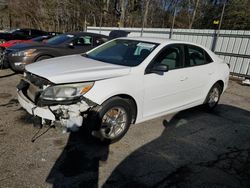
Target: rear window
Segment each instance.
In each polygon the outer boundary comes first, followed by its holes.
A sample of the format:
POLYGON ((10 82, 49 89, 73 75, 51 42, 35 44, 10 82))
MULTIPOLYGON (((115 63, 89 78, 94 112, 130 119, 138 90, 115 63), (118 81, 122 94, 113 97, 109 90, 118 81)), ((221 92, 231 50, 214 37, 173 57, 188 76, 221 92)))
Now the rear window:
POLYGON ((74 35, 70 35, 64 34, 63 35, 59 35, 52 38, 47 41, 48 44, 52 45, 56 45, 61 44, 67 41, 68 40, 73 39, 74 37, 74 35))
POLYGON ((201 48, 197 46, 191 45, 187 45, 186 51, 187 53, 187 58, 185 64, 186 67, 191 66, 203 65, 209 63, 213 61, 209 55, 201 48))

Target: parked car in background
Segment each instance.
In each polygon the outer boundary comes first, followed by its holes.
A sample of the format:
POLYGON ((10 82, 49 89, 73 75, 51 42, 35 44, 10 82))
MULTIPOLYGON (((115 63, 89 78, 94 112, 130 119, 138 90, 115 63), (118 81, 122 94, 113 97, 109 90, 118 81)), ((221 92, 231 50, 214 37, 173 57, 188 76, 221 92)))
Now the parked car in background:
POLYGON ((75 54, 83 53, 95 47, 108 41, 108 36, 103 35, 99 34, 84 32, 70 32, 72 33, 67 33, 56 36, 50 39, 45 43, 27 43, 19 44, 7 49, 5 55, 4 59, 9 63, 11 69, 16 72, 23 72, 25 65, 35 62, 54 57, 75 54))
POLYGON ((42 61, 26 66, 27 71, 18 86, 18 100, 22 107, 33 116, 41 118, 42 123, 49 122, 53 125, 59 124, 68 130, 74 130, 82 126, 86 126, 90 133, 103 141, 114 142, 122 138, 128 130, 131 124, 138 123, 167 114, 187 109, 202 104, 209 110, 215 108, 219 101, 221 95, 227 87, 229 78, 229 69, 228 65, 211 51, 201 46, 186 42, 162 39, 136 37, 138 38, 119 38, 106 43, 82 55, 73 55, 60 58, 55 58, 42 61))
POLYGON ((109 40, 119 37, 125 37, 130 33, 122 30, 114 30, 110 32, 109 36, 94 33, 82 32, 73 32, 60 35, 56 37, 52 38, 46 42, 46 46, 45 44, 30 43, 31 44, 19 44, 12 47, 5 51, 2 59, 5 64, 9 65, 12 70, 19 73, 24 71, 25 65, 42 60, 50 58, 55 57, 74 54, 83 53, 109 40))
POLYGON ((27 40, 13 40, 7 41, 1 44, 0 43, 0 47, 2 51, 6 49, 7 48, 8 48, 17 44, 24 43, 40 42, 45 42, 49 39, 57 35, 42 35, 44 36, 40 36, 27 40))
POLYGON ((21 43, 26 43, 39 42, 43 42, 43 43, 47 42, 47 40, 57 35, 56 34, 55 32, 53 35, 51 35, 39 36, 29 40, 12 40, 5 42, 1 44, 0 45, 0 67, 3 68, 9 68, 9 65, 7 61, 4 61, 4 56, 5 52, 4 51, 8 48, 21 43))
POLYGON ((43 30, 31 29, 25 28, 23 29, 15 29, 4 32, 0 32, 0 44, 10 40, 28 40, 38 36, 48 35, 48 32, 42 31, 43 30))

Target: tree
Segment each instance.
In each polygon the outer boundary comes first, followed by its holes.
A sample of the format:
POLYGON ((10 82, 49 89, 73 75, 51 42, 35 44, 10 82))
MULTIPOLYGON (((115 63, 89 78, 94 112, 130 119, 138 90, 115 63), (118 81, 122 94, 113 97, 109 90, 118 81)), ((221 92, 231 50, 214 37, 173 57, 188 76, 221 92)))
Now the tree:
MULTIPOLYGON (((180 28, 216 28, 213 24, 213 19, 219 19, 221 14, 223 0, 111 0, 51 0, 29 0, 25 1, 21 0, 0 0, 0 27, 31 27, 45 30, 65 32, 69 31, 84 30, 86 24, 93 26, 115 26, 126 27, 171 27, 174 9, 176 8, 176 16, 175 27, 180 28), (1 6, 1 2, 5 2, 5 6, 1 6)), ((228 0, 222 25, 222 29, 250 29, 250 0, 228 0)))

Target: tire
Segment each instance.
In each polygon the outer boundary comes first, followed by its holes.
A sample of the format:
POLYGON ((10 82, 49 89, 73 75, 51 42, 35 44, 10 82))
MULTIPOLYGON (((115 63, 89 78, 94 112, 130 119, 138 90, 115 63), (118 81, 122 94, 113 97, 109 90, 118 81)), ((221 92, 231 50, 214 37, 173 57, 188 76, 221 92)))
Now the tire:
POLYGON ((6 68, 4 66, 3 56, 4 48, 0 47, 0 69, 6 68))
POLYGON ((209 91, 205 101, 204 104, 205 109, 209 111, 211 111, 217 106, 220 99, 221 94, 222 92, 222 88, 219 83, 215 83, 209 91))
POLYGON ((14 63, 13 62, 9 62, 9 68, 15 73, 19 74, 23 74, 23 70, 21 70, 15 67, 14 63))
POLYGON ((47 59, 51 58, 53 57, 46 55, 44 55, 39 57, 34 61, 36 62, 47 59))
POLYGON ((4 69, 10 68, 9 64, 5 61, 1 63, 3 64, 1 65, 3 68, 4 69))
POLYGON ((0 67, 1 69, 5 69, 9 68, 9 63, 8 65, 7 61, 4 61, 3 52, 4 54, 5 48, 4 47, 0 47, 0 67))
POLYGON ((109 144, 114 143, 118 141, 125 135, 129 128, 132 120, 131 107, 131 106, 127 101, 123 99, 118 97, 115 97, 105 102, 102 106, 97 109, 93 109, 88 116, 87 125, 86 123, 87 129, 91 134, 95 137, 99 138, 103 143, 109 144))

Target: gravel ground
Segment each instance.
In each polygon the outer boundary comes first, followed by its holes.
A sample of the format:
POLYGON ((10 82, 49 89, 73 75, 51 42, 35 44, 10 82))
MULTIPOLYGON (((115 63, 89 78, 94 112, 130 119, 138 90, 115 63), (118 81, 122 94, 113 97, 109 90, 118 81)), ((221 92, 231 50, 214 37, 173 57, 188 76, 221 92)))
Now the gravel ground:
POLYGON ((199 108, 195 108, 159 118, 132 126, 125 137, 121 141, 110 146, 103 145, 81 132, 68 134, 63 134, 60 129, 50 129, 44 128, 40 130, 32 126, 32 117, 21 109, 16 99, 15 88, 21 76, 12 74, 10 70, 0 70, 0 187, 6 188, 11 187, 35 188, 44 187, 64 188, 69 187, 250 187, 250 87, 241 85, 235 81, 230 81, 229 87, 221 99, 220 104, 213 113, 204 112, 199 108), (37 136, 35 143, 30 141, 37 136))

